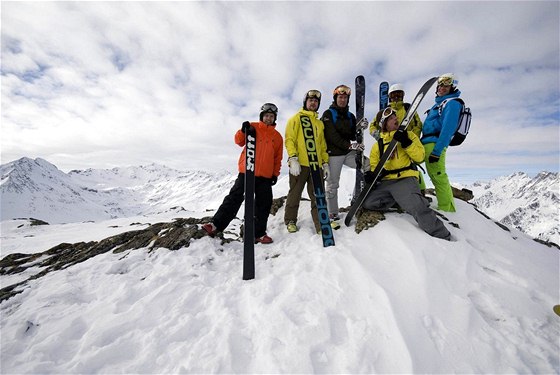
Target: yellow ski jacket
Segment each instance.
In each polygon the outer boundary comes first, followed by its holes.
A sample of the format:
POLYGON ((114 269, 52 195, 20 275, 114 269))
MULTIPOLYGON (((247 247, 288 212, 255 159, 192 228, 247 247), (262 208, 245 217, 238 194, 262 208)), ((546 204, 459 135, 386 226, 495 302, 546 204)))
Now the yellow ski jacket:
MULTIPOLYGON (((392 170, 396 170, 408 167, 414 162, 419 163, 424 162, 425 152, 424 147, 417 136, 412 131, 408 131, 408 135, 412 142, 410 146, 404 149, 399 141, 393 154, 388 160, 383 168, 389 173, 383 179, 398 179, 408 177, 414 177, 419 178, 419 172, 413 169, 409 169, 396 173, 391 173, 392 170)), ((380 150, 377 142, 373 144, 370 154, 370 160, 371 170, 373 171, 379 162, 380 158, 380 150)), ((381 132, 381 138, 383 141, 383 152, 393 138, 395 131, 389 132, 381 132)))
POLYGON ((319 169, 324 163, 328 163, 329 158, 324 133, 324 124, 319 118, 317 112, 305 110, 302 107, 296 114, 289 119, 286 125, 284 141, 288 157, 297 156, 300 164, 309 168, 309 161, 303 131, 303 126, 308 124, 302 122, 302 117, 308 117, 311 123, 309 129, 313 129, 314 134, 317 158, 319 169))

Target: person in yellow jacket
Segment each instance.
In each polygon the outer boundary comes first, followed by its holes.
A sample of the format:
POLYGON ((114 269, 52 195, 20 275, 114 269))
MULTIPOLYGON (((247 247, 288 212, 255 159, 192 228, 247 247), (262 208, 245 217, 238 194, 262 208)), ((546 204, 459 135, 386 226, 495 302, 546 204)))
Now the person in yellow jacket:
MULTIPOLYGON (((403 120, 410 105, 409 103, 404 103, 404 97, 405 93, 403 84, 398 83, 390 86, 388 93, 389 97, 389 106, 395 111, 399 125, 402 120, 403 120)), ((373 138, 378 140, 381 128, 380 122, 382 110, 380 111, 369 125, 369 131, 373 138)), ((410 130, 420 137, 422 130, 422 122, 417 112, 415 113, 410 122, 408 128, 410 130)))
POLYGON ((303 131, 302 117, 306 117, 310 120, 313 130, 317 153, 315 160, 310 161, 319 165, 322 169, 322 178, 328 178, 330 172, 328 163, 329 159, 324 133, 324 125, 318 116, 318 110, 320 105, 321 95, 320 91, 316 90, 309 90, 306 94, 303 101, 303 107, 293 116, 288 121, 286 127, 284 141, 286 150, 288 155, 289 177, 289 190, 285 205, 285 212, 284 221, 287 227, 288 232, 292 233, 298 230, 297 223, 297 219, 300 201, 303 190, 307 184, 307 191, 311 201, 311 215, 317 232, 321 232, 321 225, 319 220, 317 206, 311 175, 310 163, 304 137, 303 131))
MULTIPOLYGON (((405 93, 403 84, 397 83, 390 86, 388 93, 389 97, 389 107, 395 111, 397 118, 398 124, 400 124, 404 118, 409 107, 410 107, 410 103, 405 103, 404 100, 405 93)), ((407 129, 411 130, 419 139, 421 136, 423 124, 417 112, 415 113, 410 122, 407 129)), ((370 124, 369 129, 370 133, 375 140, 378 140, 381 128, 380 123, 382 112, 380 110, 374 119, 370 124)), ((419 172, 419 185, 423 196, 425 196, 425 191, 426 187, 423 175, 419 172)))
POLYGON ((370 162, 372 171, 367 172, 364 177, 367 183, 371 183, 374 177, 372 172, 380 161, 381 155, 393 138, 398 141, 397 146, 393 153, 384 166, 381 179, 368 195, 363 204, 363 208, 370 210, 388 210, 396 204, 405 211, 414 217, 420 228, 430 235, 439 238, 450 240, 451 236, 448 230, 430 207, 428 202, 421 194, 418 183, 419 173, 413 164, 423 162, 425 155, 424 148, 417 135, 411 131, 397 131, 399 124, 397 115, 392 108, 388 107, 383 112, 380 120, 381 130, 380 136, 383 144, 382 151, 377 142, 373 145, 370 155, 370 162))

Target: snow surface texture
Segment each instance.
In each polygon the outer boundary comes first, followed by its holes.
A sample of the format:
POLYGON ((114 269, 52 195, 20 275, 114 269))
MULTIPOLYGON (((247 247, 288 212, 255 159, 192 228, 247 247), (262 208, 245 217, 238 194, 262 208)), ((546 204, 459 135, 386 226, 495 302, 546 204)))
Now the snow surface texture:
MULTIPOLYGON (((283 208, 269 220, 268 233, 275 241, 272 245, 256 245, 256 279, 242 281, 243 243, 234 242, 221 246, 219 240, 205 237, 178 251, 137 249, 118 254, 106 253, 30 282, 23 292, 0 304, 1 354, 1 373, 411 373, 529 373, 547 374, 560 373, 560 318, 551 311, 559 301, 560 251, 536 242, 514 228, 508 232, 476 212, 470 204, 457 200, 457 213, 444 213, 455 242, 434 239, 420 230, 410 215, 393 213, 375 227, 357 235, 351 226, 335 231, 336 247, 323 248, 320 236, 314 233, 307 201, 302 202, 299 213, 300 232, 288 234, 283 223, 283 208)), ((1 254, 41 252, 59 243, 97 240, 136 228, 130 224, 164 221, 180 216, 204 217, 213 213, 204 211, 195 212, 187 211, 158 213, 93 222, 30 226, 26 220, 3 220, 1 254)), ((275 196, 284 195, 285 179, 274 188, 275 196)), ((216 209, 223 196, 213 196, 207 206, 216 209)), ((3 287, 14 283, 13 276, 0 276, 3 287)), ((238 228, 241 223, 237 218, 230 227, 238 228)))

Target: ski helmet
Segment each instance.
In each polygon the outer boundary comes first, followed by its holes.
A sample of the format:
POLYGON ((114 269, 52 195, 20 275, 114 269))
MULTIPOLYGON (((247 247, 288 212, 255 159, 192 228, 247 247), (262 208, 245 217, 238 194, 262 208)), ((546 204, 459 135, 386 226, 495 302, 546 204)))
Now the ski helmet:
POLYGON ((348 95, 348 98, 351 94, 351 88, 345 85, 338 85, 333 91, 333 99, 336 103, 337 96, 345 94, 348 95))
POLYGON ((319 106, 320 106, 321 100, 321 93, 319 90, 313 89, 311 90, 309 90, 305 95, 303 101, 303 106, 304 110, 307 110, 306 103, 307 99, 310 98, 316 98, 318 101, 319 106))
POLYGON ((265 113, 270 113, 274 114, 274 122, 276 122, 278 111, 278 109, 276 105, 272 103, 266 103, 262 105, 260 115, 259 117, 261 122, 263 119, 263 117, 265 113))
POLYGON ((396 83, 398 84, 395 84, 391 85, 389 89, 388 94, 390 94, 395 91, 403 91, 404 93, 404 88, 402 84, 396 83))
POLYGON ((446 73, 439 76, 437 83, 438 86, 442 85, 445 86, 451 86, 452 90, 451 89, 452 92, 456 90, 459 82, 458 79, 455 74, 451 73, 446 73))

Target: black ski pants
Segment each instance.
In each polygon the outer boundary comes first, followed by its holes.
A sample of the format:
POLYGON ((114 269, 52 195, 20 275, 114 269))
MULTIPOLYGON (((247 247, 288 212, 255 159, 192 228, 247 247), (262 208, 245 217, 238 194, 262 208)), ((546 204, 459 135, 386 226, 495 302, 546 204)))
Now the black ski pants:
MULTIPOLYGON (((245 174, 240 172, 233 186, 228 194, 224 199, 214 216, 212 221, 219 232, 223 231, 237 215, 240 207, 244 200, 244 186, 245 174)), ((255 237, 258 238, 266 234, 267 223, 273 199, 271 179, 263 177, 255 177, 255 237)))

